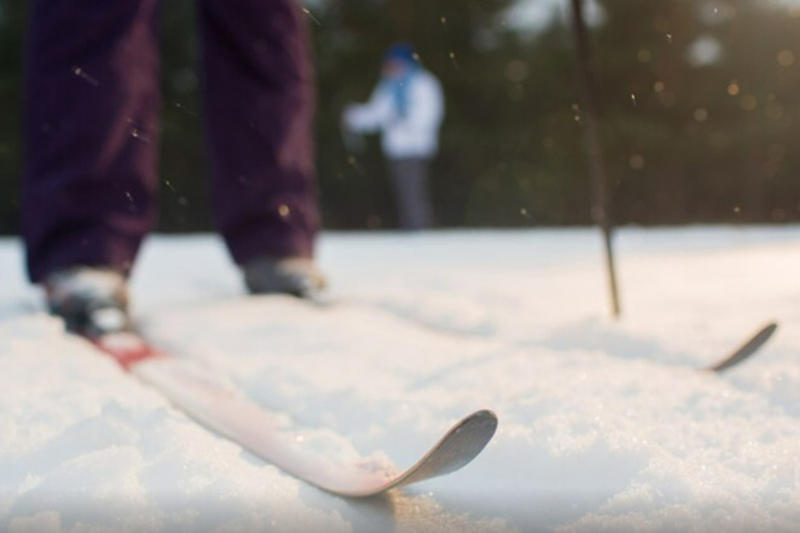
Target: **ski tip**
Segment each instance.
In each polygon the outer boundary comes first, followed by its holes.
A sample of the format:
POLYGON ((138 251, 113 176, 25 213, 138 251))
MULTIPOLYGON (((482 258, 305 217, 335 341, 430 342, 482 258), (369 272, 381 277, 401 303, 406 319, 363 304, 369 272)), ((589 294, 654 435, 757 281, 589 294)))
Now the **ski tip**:
POLYGON ((481 409, 467 416, 463 421, 466 423, 471 421, 475 423, 479 422, 486 425, 491 428, 491 435, 493 436, 498 424, 498 417, 495 412, 489 409, 481 409))
POLYGON ((493 437, 497 429, 499 421, 497 416, 492 410, 486 409, 482 409, 472 413, 464 418, 449 431, 447 435, 460 432, 467 428, 474 431, 482 437, 485 442, 480 448, 482 450, 485 446, 493 437))
POLYGON ((771 321, 766 324, 751 337, 747 341, 731 354, 718 362, 704 369, 705 370, 714 373, 720 373, 734 366, 747 359, 756 352, 771 338, 778 328, 778 321, 771 321))
POLYGON ((753 352, 755 351, 768 341, 778 329, 778 325, 777 321, 770 321, 763 326, 758 332, 754 334, 746 344, 747 345, 752 345, 753 352))
POLYGON ((498 416, 486 408, 467 415, 450 428, 432 448, 416 463, 405 471, 397 474, 387 481, 382 479, 376 484, 369 484, 355 488, 330 487, 317 484, 322 489, 344 497, 357 498, 369 498, 381 495, 390 490, 448 474, 457 471, 468 464, 479 455, 492 439, 498 426, 498 416))
POLYGON ((497 415, 492 411, 488 409, 483 409, 474 412, 463 419, 450 430, 449 434, 463 431, 465 428, 469 428, 481 436, 485 441, 476 454, 477 455, 493 437, 497 429, 499 421, 497 415))
POLYGON ((465 417, 448 431, 436 447, 438 450, 448 449, 448 453, 442 454, 447 456, 447 466, 442 465, 438 466, 439 474, 452 472, 461 468, 478 456, 494 437, 499 423, 497 415, 489 409, 481 409, 465 417))

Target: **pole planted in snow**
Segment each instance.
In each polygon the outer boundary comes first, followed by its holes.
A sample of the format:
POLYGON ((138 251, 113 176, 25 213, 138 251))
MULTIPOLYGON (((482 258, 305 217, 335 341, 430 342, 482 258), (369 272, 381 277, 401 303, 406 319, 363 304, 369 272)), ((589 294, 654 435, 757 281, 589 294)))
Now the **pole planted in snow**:
POLYGON ((603 237, 611 301, 611 310, 613 318, 618 318, 621 313, 613 248, 613 229, 609 215, 609 206, 606 174, 603 149, 600 137, 598 122, 598 107, 595 98, 595 81, 591 51, 583 10, 583 0, 571 0, 573 33, 577 52, 578 74, 578 88, 582 110, 581 114, 584 131, 584 140, 591 183, 593 191, 591 212, 593 220, 601 230, 603 237))

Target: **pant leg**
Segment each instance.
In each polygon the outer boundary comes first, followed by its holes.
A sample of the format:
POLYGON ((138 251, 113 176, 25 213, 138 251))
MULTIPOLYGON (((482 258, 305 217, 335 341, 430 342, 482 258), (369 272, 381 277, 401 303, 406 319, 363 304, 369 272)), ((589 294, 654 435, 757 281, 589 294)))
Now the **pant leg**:
POLYGON ((211 150, 213 170, 213 203, 220 230, 235 261, 240 264, 261 255, 310 257, 319 222, 314 174, 312 125, 314 96, 306 21, 297 0, 200 0, 200 20, 203 39, 203 64, 208 138, 211 150))
POLYGON ((105 266, 127 273, 143 237, 155 220, 154 194, 157 186, 157 157, 159 93, 157 0, 92 1, 84 0, 32 0, 26 62, 25 140, 26 146, 22 209, 22 221, 30 280, 37 282, 54 271, 76 265, 105 266))
POLYGON ((431 159, 425 158, 401 158, 390 160, 390 171, 397 202, 400 225, 403 229, 412 230, 417 230, 430 227, 432 218, 432 211, 430 203, 428 187, 428 173, 431 159))

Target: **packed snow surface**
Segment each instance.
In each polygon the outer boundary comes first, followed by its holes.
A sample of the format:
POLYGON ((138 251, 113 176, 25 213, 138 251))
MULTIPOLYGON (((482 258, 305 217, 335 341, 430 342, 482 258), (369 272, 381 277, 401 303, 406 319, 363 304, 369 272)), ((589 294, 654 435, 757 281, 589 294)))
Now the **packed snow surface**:
POLYGON ((60 322, 44 314, 40 294, 25 282, 21 247, 15 239, 0 240, 0 530, 6 531, 519 531, 542 530, 573 531, 797 531, 800 521, 800 227, 622 229, 617 238, 623 318, 611 321, 599 237, 594 230, 562 230, 325 234, 320 241, 319 258, 331 281, 330 305, 314 306, 288 297, 243 297, 240 279, 216 236, 154 237, 146 244, 131 283, 135 317, 151 338, 175 354, 207 364, 264 407, 290 416, 301 437, 335 444, 326 452, 386 457, 399 467, 408 467, 456 420, 476 409, 492 408, 501 419, 497 436, 480 457, 462 471, 372 500, 348 500, 321 493, 196 424, 81 340, 64 334, 60 322), (724 355, 771 318, 780 322, 778 334, 755 357, 721 376, 696 371, 724 355))

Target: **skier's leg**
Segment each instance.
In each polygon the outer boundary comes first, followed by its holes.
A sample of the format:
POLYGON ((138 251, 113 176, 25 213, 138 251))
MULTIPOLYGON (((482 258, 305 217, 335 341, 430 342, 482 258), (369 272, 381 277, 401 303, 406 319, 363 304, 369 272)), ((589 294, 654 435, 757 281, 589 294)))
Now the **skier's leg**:
POLYGON ((421 158, 403 158, 391 160, 390 165, 390 172, 397 203, 400 226, 404 229, 411 230, 422 229, 430 225, 431 211, 429 199, 427 178, 428 160, 421 158))
POLYGON ((312 126, 313 102, 313 80, 308 47, 306 21, 296 0, 200 0, 200 13, 204 47, 203 54, 207 125, 214 173, 213 200, 219 226, 236 264, 245 265, 259 258, 311 258, 314 236, 319 228, 313 165, 312 126))
POLYGON ((404 184, 405 178, 405 174, 406 160, 401 158, 390 158, 388 162, 389 176, 394 194, 395 203, 398 220, 398 224, 401 229, 410 229, 410 221, 408 215, 406 193, 406 189, 404 184))
POLYGON ((411 198, 410 205, 412 224, 416 229, 422 229, 430 227, 432 222, 432 209, 430 199, 428 177, 431 160, 427 158, 414 158, 409 163, 411 167, 409 174, 409 185, 411 198))
POLYGON ((156 187, 158 88, 157 0, 129 0, 118 2, 75 2, 67 0, 35 0, 31 3, 27 58, 27 75, 25 112, 26 136, 25 175, 23 189, 23 228, 30 278, 37 283, 51 274, 82 265, 109 268, 125 274, 129 270, 137 250, 154 217, 154 194, 156 187))

